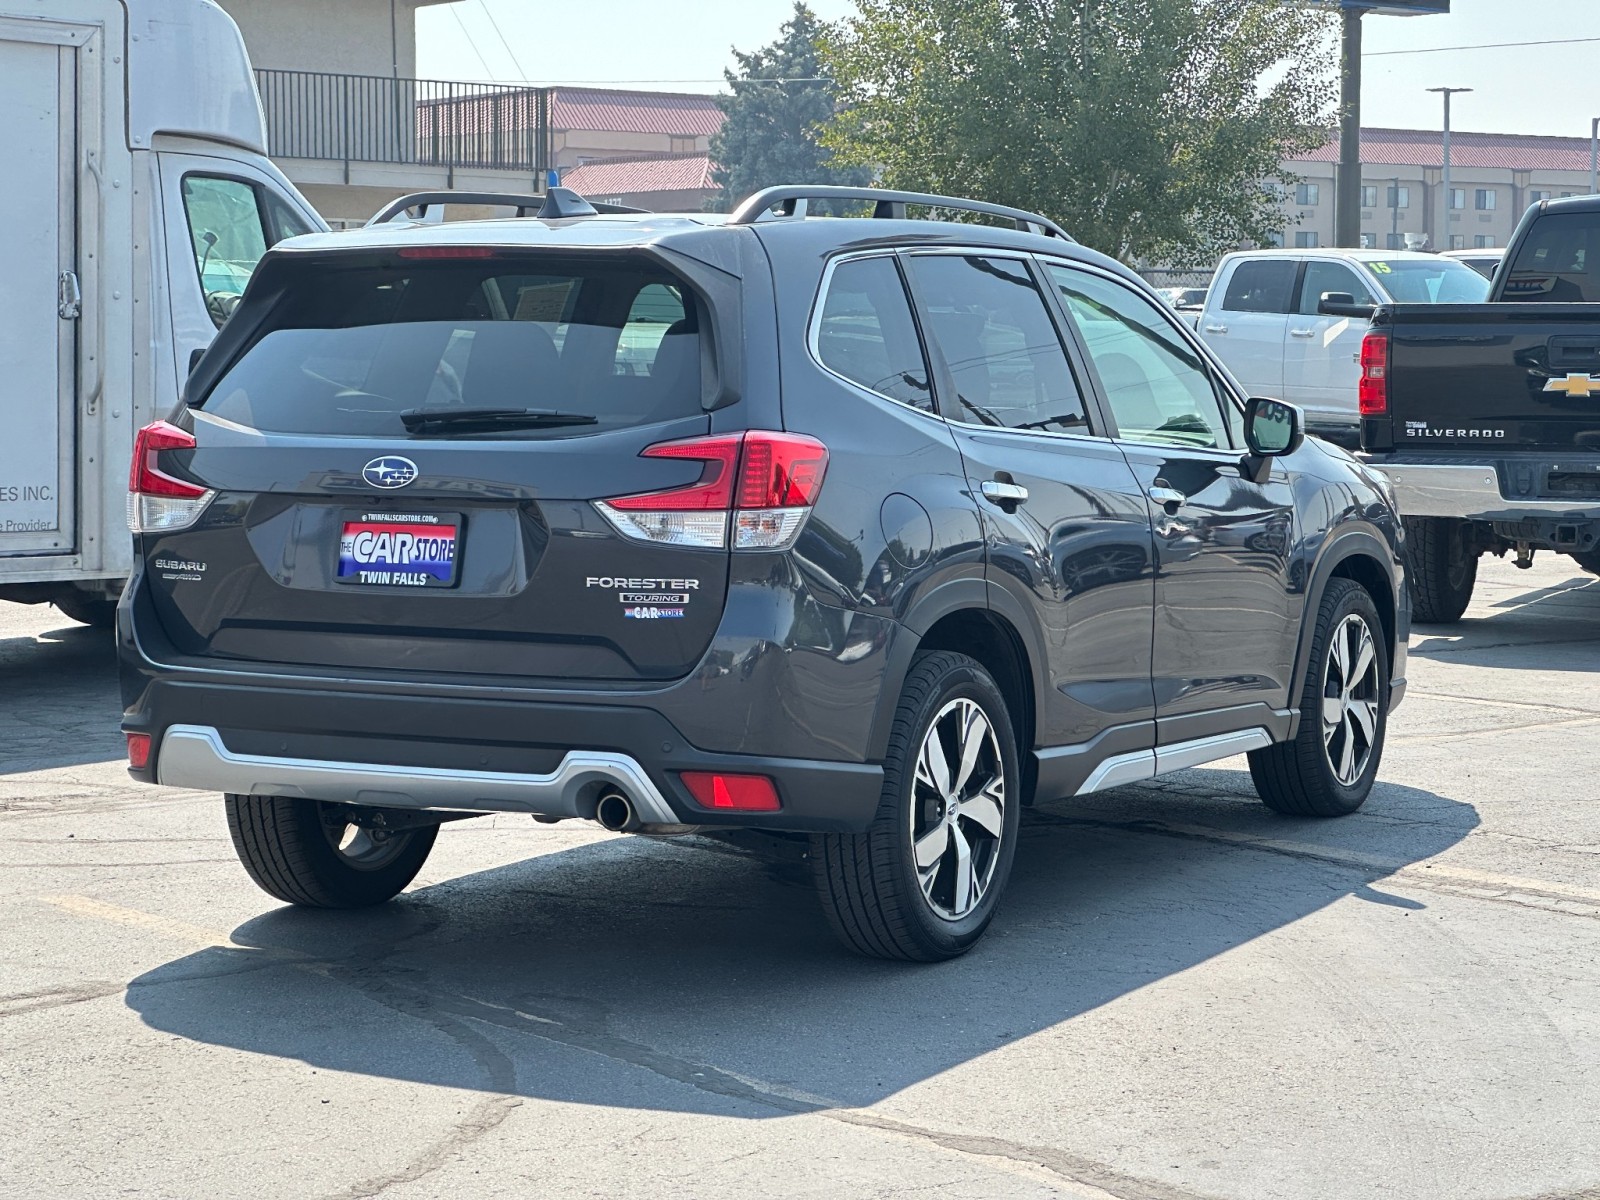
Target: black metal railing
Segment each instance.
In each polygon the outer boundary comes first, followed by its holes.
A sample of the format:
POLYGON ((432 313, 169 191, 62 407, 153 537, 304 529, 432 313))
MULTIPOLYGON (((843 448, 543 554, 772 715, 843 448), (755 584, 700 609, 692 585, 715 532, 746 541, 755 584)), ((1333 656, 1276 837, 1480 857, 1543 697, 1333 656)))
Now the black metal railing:
POLYGON ((268 130, 269 152, 273 157, 444 166, 453 168, 514 170, 542 176, 550 164, 550 89, 260 68, 256 74, 268 130))

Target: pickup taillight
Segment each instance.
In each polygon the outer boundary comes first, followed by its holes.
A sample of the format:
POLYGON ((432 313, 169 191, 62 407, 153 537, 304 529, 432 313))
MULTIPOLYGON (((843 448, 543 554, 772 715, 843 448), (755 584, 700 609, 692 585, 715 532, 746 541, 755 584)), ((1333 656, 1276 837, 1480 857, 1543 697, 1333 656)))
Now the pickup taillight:
POLYGON ((1390 337, 1387 331, 1370 331, 1364 338, 1360 353, 1361 376, 1359 381, 1358 398, 1359 414, 1364 417, 1385 415, 1388 410, 1388 376, 1390 352, 1390 337))

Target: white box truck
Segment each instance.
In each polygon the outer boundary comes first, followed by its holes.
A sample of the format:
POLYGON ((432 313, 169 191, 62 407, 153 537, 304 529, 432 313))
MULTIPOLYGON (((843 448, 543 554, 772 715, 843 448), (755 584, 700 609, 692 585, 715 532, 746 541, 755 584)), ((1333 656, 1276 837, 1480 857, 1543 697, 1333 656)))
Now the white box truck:
POLYGON ((125 515, 126 481, 134 432, 176 403, 194 352, 209 344, 267 247, 286 236, 327 229, 315 211, 267 158, 264 122, 246 49, 235 23, 210 0, 0 0, 0 175, 7 185, 0 237, 0 600, 54 603, 71 618, 108 626, 132 557, 125 515))

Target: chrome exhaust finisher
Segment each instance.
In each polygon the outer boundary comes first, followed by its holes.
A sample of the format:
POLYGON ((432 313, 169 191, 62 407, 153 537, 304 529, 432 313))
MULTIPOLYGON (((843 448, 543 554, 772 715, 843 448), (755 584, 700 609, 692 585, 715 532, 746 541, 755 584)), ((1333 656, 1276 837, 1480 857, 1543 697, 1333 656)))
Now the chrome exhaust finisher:
POLYGON ((155 772, 157 783, 167 786, 246 795, 302 797, 357 806, 462 813, 522 812, 536 817, 597 819, 601 801, 614 797, 626 807, 631 828, 643 832, 681 830, 680 821, 641 765, 627 754, 571 749, 550 774, 526 774, 306 759, 237 753, 228 749, 214 726, 170 725, 160 739, 155 772))
POLYGON ((631 802, 625 794, 617 790, 610 790, 600 796, 596 804, 595 821, 610 832, 628 832, 639 827, 641 823, 631 802))

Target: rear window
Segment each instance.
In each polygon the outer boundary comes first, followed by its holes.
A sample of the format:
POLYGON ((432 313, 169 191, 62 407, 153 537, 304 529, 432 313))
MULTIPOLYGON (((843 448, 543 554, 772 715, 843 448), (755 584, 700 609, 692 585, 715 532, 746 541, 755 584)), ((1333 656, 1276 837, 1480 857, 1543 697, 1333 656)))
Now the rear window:
POLYGON ((496 430, 495 437, 562 437, 671 420, 701 412, 700 341, 694 301, 680 280, 652 266, 615 263, 553 266, 543 261, 397 262, 392 265, 308 265, 269 319, 265 330, 201 403, 207 412, 241 425, 270 432, 381 437, 408 437, 402 414, 443 415, 446 423, 432 426, 426 436, 484 436, 447 421, 466 410, 532 410, 570 415, 574 421, 542 428, 496 430))
POLYGON ((1555 303, 1600 303, 1600 267, 1595 260, 1600 248, 1600 211, 1539 216, 1519 249, 1504 283, 1502 299, 1509 301, 1529 301, 1555 303))

